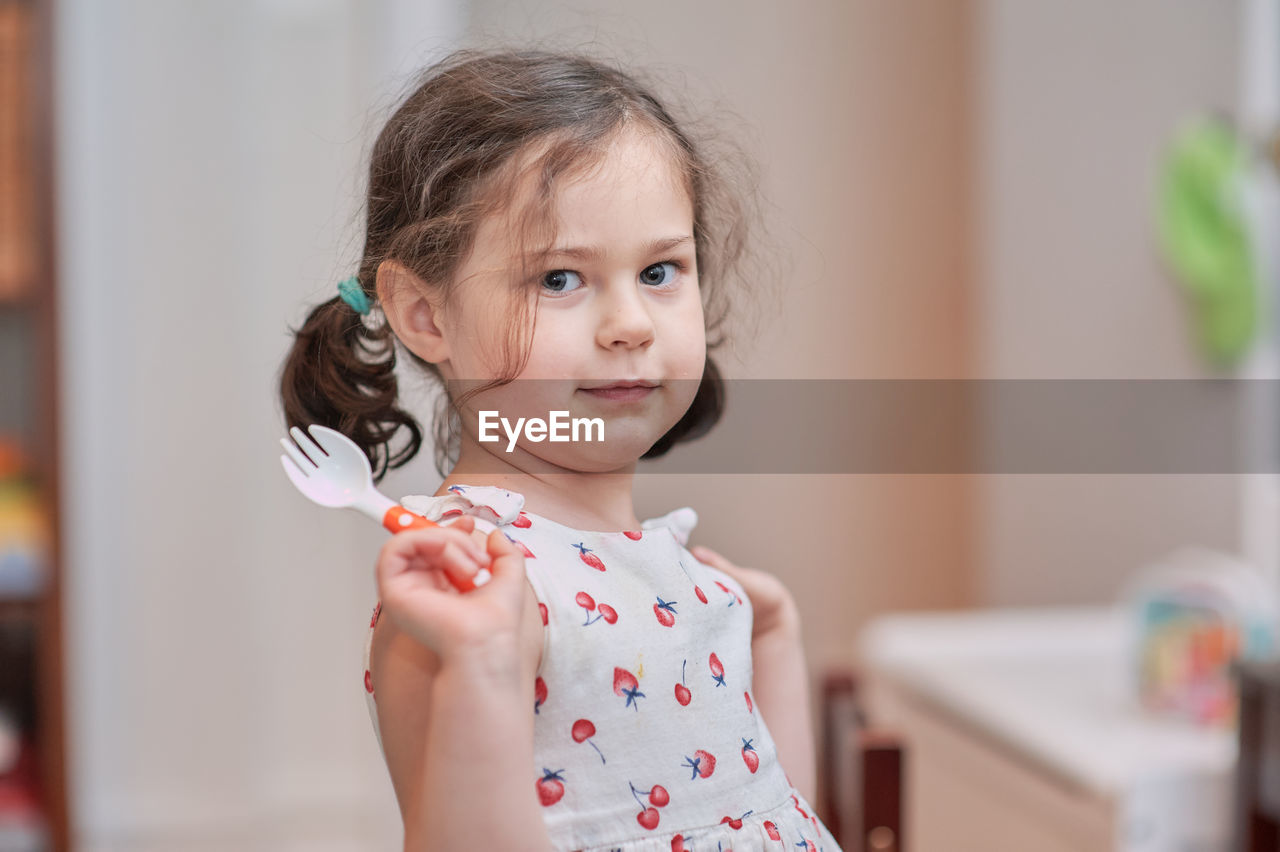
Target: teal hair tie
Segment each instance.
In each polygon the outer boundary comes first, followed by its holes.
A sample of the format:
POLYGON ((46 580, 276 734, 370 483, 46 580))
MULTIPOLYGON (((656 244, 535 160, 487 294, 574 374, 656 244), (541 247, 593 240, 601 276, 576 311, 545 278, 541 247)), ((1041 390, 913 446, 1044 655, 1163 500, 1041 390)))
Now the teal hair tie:
POLYGON ((358 313, 362 315, 368 314, 371 310, 371 303, 361 287, 356 276, 352 276, 338 283, 338 290, 341 297, 348 305, 358 313))

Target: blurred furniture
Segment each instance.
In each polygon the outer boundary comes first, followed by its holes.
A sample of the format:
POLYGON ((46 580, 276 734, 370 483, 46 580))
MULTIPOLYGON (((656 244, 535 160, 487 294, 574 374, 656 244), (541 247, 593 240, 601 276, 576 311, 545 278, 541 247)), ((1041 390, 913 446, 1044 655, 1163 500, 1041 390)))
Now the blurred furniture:
POLYGON ((1242 664, 1235 667, 1237 679, 1241 686, 1241 707, 1238 744, 1240 756, 1236 776, 1232 849, 1236 852, 1274 852, 1280 848, 1280 662, 1242 664))
POLYGON ((26 852, 69 849, 64 750, 62 639, 57 537, 58 473, 58 388, 53 159, 53 0, 0 0, 0 757, 0 849, 26 852))
POLYGON ((872 726, 863 705, 858 672, 853 669, 834 669, 825 673, 821 687, 823 747, 819 769, 820 789, 818 807, 826 824, 846 852, 903 852, 906 848, 902 834, 902 745, 895 733, 872 726))
POLYGON ((1128 609, 1104 606, 894 614, 874 619, 861 633, 859 651, 865 673, 864 696, 871 718, 898 731, 906 745, 905 828, 913 849, 922 852, 1178 852, 1228 849, 1236 746, 1234 730, 1205 730, 1186 723, 1148 718, 1130 694, 1128 609))

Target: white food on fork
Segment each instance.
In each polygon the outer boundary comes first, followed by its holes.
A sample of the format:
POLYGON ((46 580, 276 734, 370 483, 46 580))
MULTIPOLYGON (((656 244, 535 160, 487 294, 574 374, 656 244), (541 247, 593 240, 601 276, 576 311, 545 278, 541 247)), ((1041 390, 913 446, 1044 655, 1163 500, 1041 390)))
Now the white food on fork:
MULTIPOLYGON (((354 509, 396 532, 388 517, 398 518, 400 525, 408 527, 420 519, 377 490, 373 483, 369 460, 361 449, 342 433, 313 423, 306 432, 294 426, 289 431, 294 441, 280 439, 286 453, 279 458, 290 480, 301 493, 317 504, 328 507, 354 509)), ((480 568, 473 580, 475 586, 483 585, 492 577, 487 568, 480 568)))

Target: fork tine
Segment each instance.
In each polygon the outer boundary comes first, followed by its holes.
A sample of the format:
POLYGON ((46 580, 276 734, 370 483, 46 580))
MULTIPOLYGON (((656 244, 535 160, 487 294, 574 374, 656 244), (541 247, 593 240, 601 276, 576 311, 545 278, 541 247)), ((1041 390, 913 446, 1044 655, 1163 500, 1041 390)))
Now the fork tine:
POLYGON ((296 443, 314 462, 318 466, 322 458, 327 455, 311 438, 309 435, 297 427, 291 427, 290 433, 296 443))
POLYGON ((290 457, 283 455, 280 458, 282 465, 288 477, 299 490, 307 494, 307 475, 290 457))
POLYGON ((332 455, 332 449, 336 439, 332 436, 339 435, 337 440, 341 440, 343 436, 331 429, 314 423, 308 430, 308 435, 322 451, 328 455, 332 455))
POLYGON ((309 469, 314 469, 318 466, 299 450, 299 448, 290 441, 281 437, 280 442, 287 453, 289 458, 296 464, 300 472, 305 475, 305 471, 309 469))

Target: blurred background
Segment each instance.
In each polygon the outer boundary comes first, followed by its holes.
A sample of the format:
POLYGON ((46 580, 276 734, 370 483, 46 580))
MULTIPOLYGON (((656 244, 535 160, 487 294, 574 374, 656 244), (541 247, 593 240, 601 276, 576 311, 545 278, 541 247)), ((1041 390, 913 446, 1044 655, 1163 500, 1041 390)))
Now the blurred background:
MULTIPOLYGON (((354 514, 323 511, 297 495, 279 469, 277 373, 293 327, 353 269, 360 249, 364 157, 414 71, 459 45, 580 46, 656 72, 671 94, 717 122, 757 159, 785 290, 780 310, 720 362, 732 379, 1152 380, 1251 379, 1264 391, 1275 377, 1275 129, 1280 107, 1280 14, 1275 1, 868 0, 605 3, 598 0, 253 0, 170 3, 151 0, 0 0, 0 637, 1 641, 0 849, 155 850, 367 850, 400 848, 400 816, 365 706, 361 654, 375 595, 371 565, 384 533, 354 514)), ((640 518, 691 504, 701 517, 692 541, 783 577, 801 605, 824 766, 824 818, 840 823, 846 849, 1225 850, 1233 825, 1263 830, 1280 794, 1246 787, 1234 693, 1192 706, 1184 696, 1220 687, 1229 661, 1269 650, 1277 585, 1277 466, 1243 472, 638 476, 640 518), (1140 665, 1145 693, 1164 716, 1136 711, 1140 665), (764 505, 772 524, 742 525, 764 505)), ((1253 392, 1205 401, 1239 408, 1246 443, 1277 434, 1277 409, 1253 392)), ((439 481, 426 453, 383 483, 388 494, 432 493, 439 481)))

